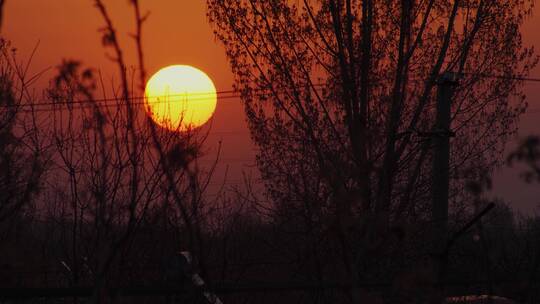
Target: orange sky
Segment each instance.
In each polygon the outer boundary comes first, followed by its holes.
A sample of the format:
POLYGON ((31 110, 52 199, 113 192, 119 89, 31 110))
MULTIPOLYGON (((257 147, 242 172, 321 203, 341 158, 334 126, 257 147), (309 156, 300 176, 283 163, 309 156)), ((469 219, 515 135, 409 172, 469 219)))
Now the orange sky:
MULTIPOLYGON (((92 4, 93 0, 7 0, 2 31, 4 36, 13 42, 18 49, 20 58, 26 59, 39 40, 40 45, 32 64, 32 71, 38 71, 50 66, 54 67, 60 63, 63 58, 80 60, 85 64, 100 69, 109 79, 115 72, 115 68, 106 57, 97 29, 104 23, 92 4)), ((204 0, 141 0, 143 9, 152 12, 144 29, 144 40, 147 70, 150 75, 162 67, 172 64, 187 64, 192 65, 204 71, 213 79, 218 90, 230 90, 232 85, 232 77, 225 55, 224 50, 214 38, 206 17, 204 0)), ((229 183, 234 184, 239 181, 242 171, 253 171, 253 149, 245 126, 243 113, 239 101, 234 99, 218 101, 213 127, 214 134, 209 137, 207 149, 215 149, 219 140, 224 141, 220 174, 225 172, 224 167, 229 167, 229 183)), ((530 211, 536 203, 540 203, 540 186, 527 186, 517 179, 516 171, 505 169, 497 173, 495 178, 496 194, 513 201, 513 206, 524 211, 530 211)), ((116 24, 126 53, 128 62, 135 65, 133 43, 127 34, 133 31, 133 15, 127 0, 110 0, 105 1, 116 24)), ((540 9, 537 5, 535 16, 527 22, 523 29, 525 41, 540 50, 540 9)), ((520 136, 532 133, 540 133, 540 114, 523 115, 520 126, 520 136)), ((525 87, 531 109, 540 111, 540 83, 530 83, 525 87)), ((52 71, 42 77, 36 85, 36 89, 44 88, 48 80, 54 75, 52 71)), ((540 78, 540 67, 531 76, 540 78)))
MULTIPOLYGON (((34 63, 35 68, 58 64, 62 58, 79 59, 86 63, 106 71, 111 67, 110 61, 105 57, 98 29, 104 23, 94 7, 91 0, 7 0, 4 30, 6 36, 14 42, 24 57, 39 40, 41 42, 38 55, 34 63)), ((143 31, 147 66, 149 74, 166 65, 177 63, 186 63, 196 66, 210 74, 218 88, 229 88, 232 82, 232 77, 229 71, 223 50, 216 42, 206 18, 204 1, 191 0, 177 1, 142 1, 143 8, 151 12, 143 31)), ((133 44, 128 34, 133 32, 133 15, 127 0, 115 1, 105 1, 116 25, 129 62, 135 63, 133 44)))
MULTIPOLYGON (((82 60, 83 64, 97 68, 109 79, 116 74, 116 68, 105 55, 105 50, 101 44, 101 36, 98 30, 103 25, 103 21, 91 0, 7 0, 2 34, 16 45, 20 59, 27 59, 39 40, 39 48, 32 62, 31 69, 36 72, 48 67, 55 67, 64 59, 82 60)), ((205 0, 141 0, 142 9, 150 12, 143 34, 147 72, 151 75, 162 67, 173 64, 186 64, 194 66, 206 72, 212 79, 218 91, 228 90, 232 89, 233 77, 228 66, 224 50, 214 38, 212 30, 207 21, 205 0)), ((219 141, 222 141, 221 161, 215 179, 216 187, 222 180, 227 167, 228 185, 236 185, 240 182, 242 172, 253 172, 254 154, 244 119, 242 108, 238 99, 226 99, 218 102, 212 126, 212 132, 208 138, 205 147, 208 157, 202 160, 202 164, 210 162, 219 141)), ((133 33, 133 12, 127 0, 105 0, 107 7, 120 36, 120 41, 124 48, 128 64, 136 65, 134 44, 128 33, 133 33)), ((49 80, 55 73, 54 69, 44 75, 36 85, 36 89, 44 88, 49 80)))

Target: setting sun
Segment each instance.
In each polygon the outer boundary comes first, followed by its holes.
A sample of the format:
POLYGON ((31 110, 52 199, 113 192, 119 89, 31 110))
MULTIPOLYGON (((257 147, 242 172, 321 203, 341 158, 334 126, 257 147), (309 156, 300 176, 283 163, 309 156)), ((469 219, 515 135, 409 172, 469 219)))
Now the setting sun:
POLYGON ((198 69, 187 65, 173 65, 161 69, 148 80, 145 91, 145 109, 155 123, 165 128, 175 131, 184 131, 199 127, 208 121, 212 116, 216 107, 217 95, 215 87, 212 81, 205 73, 198 69))

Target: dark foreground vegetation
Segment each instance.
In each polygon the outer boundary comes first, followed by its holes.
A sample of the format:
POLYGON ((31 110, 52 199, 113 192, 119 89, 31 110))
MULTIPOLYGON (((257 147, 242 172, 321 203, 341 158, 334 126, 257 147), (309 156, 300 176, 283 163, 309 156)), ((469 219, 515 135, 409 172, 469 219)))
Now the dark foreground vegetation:
MULTIPOLYGON (((329 238, 318 240, 319 245, 313 249, 308 234, 298 229, 299 224, 290 222, 262 222, 247 214, 236 214, 216 231, 205 231, 201 239, 204 243, 205 279, 211 290, 217 293, 224 303, 237 302, 261 303, 346 302, 348 284, 342 280, 343 275, 338 244, 329 238)), ((481 228, 477 225, 457 241, 450 254, 446 291, 448 295, 494 294, 525 301, 538 298, 538 277, 540 222, 538 218, 521 219, 516 221, 506 207, 499 205, 482 221, 481 228)), ((74 245, 65 228, 74 226, 71 222, 58 223, 51 220, 41 221, 22 215, 2 224, 2 288, 27 287, 51 288, 68 287, 90 288, 95 283, 96 263, 102 253, 99 248, 84 253, 85 245, 80 245, 81 259, 73 261, 70 252, 74 245)), ((123 250, 108 274, 110 293, 120 303, 167 301, 165 294, 185 290, 185 294, 176 297, 193 297, 197 290, 192 287, 191 278, 183 274, 183 269, 174 262, 174 257, 179 253, 182 236, 178 234, 180 229, 162 222, 159 214, 154 214, 133 233, 129 247, 123 250), (146 297, 128 297, 131 288, 131 295, 146 291, 146 297), (114 292, 124 287, 124 292, 114 292)), ((360 288, 363 296, 377 303, 383 300, 398 303, 427 302, 435 290, 427 246, 428 240, 426 230, 420 227, 403 227, 387 247, 388 251, 381 254, 375 260, 358 262, 362 267, 360 288)), ((110 234, 120 234, 116 229, 112 228, 110 234)), ((83 225, 82 230, 92 229, 83 225)))

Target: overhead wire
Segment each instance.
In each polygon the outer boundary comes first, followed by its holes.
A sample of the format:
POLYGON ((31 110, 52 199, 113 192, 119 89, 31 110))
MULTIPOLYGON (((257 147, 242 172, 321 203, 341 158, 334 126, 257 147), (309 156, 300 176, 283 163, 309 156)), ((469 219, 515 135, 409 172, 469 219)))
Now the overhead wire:
MULTIPOLYGON (((214 95, 220 100, 225 99, 237 98, 241 97, 239 90, 226 90, 222 91, 210 92, 199 92, 162 95, 153 95, 149 98, 156 99, 163 98, 165 99, 156 103, 167 103, 171 100, 164 100, 167 98, 175 98, 174 102, 178 102, 185 101, 179 98, 189 98, 190 101, 206 100, 214 95), (191 96, 196 96, 196 98, 192 98, 191 96)), ((32 104, 10 105, 0 105, 0 108, 34 107, 49 106, 74 105, 81 104, 100 104, 102 107, 104 102, 116 102, 125 101, 126 98, 122 97, 114 97, 114 98, 84 99, 54 102, 54 101, 41 102, 32 104)), ((146 104, 145 100, 148 96, 133 96, 128 98, 127 100, 134 101, 140 100, 137 102, 132 102, 131 105, 139 105, 146 104)), ((313 88, 322 87, 326 84, 317 83, 305 87, 313 88)), ((115 104, 110 104, 110 106, 121 106, 120 102, 115 104)), ((255 91, 271 91, 268 89, 258 89, 255 91)), ((106 103, 105 106, 109 106, 106 103)))
MULTIPOLYGON (((79 100, 59 101, 45 101, 29 104, 0 105, 0 109, 14 108, 18 109, 23 108, 32 108, 19 111, 24 112, 50 112, 60 110, 55 107, 66 106, 80 105, 79 108, 84 107, 92 107, 96 106, 108 108, 113 107, 117 107, 125 105, 122 101, 126 99, 122 97, 116 97, 112 98, 80 99, 79 100)), ((231 89, 213 92, 199 92, 153 96, 149 97, 159 101, 153 101, 152 104, 161 103, 166 104, 172 102, 186 102, 189 95, 189 101, 193 101, 206 100, 215 95, 218 101, 237 99, 241 97, 240 91, 231 89), (196 95, 196 98, 191 97, 196 95), (161 97, 164 100, 159 100, 161 97)), ((465 75, 477 75, 482 78, 502 79, 523 81, 540 83, 540 78, 522 77, 517 76, 513 77, 497 75, 466 73, 462 73, 465 75)), ((129 101, 135 101, 130 103, 132 105, 146 105, 146 96, 133 96, 128 98, 129 101)), ((319 90, 324 88, 326 84, 322 83, 315 83, 310 85, 306 85, 306 88, 319 90)), ((522 114, 538 114, 540 111, 535 109, 534 111, 528 111, 522 114)), ((262 88, 254 91, 271 93, 271 90, 262 88)))

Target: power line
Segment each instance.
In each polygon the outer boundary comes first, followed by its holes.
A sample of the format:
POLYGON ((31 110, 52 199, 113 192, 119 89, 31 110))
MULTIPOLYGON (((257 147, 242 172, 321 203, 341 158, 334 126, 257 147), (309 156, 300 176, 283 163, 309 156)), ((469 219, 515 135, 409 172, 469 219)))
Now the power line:
POLYGON ((493 75, 481 73, 461 73, 464 75, 477 75, 481 77, 482 78, 492 78, 497 79, 516 80, 523 81, 536 82, 540 82, 540 78, 523 77, 519 76, 511 76, 493 75))
MULTIPOLYGON (((41 108, 41 107, 81 105, 79 108, 86 107, 92 107, 96 106, 108 108, 113 107, 126 106, 126 104, 121 102, 127 100, 121 97, 117 97, 115 98, 88 99, 68 101, 50 102, 42 102, 34 104, 10 105, 2 105, 0 108, 13 108, 17 109, 22 107, 26 108, 31 107, 31 110, 21 110, 21 112, 50 112, 56 110, 53 108, 41 108), (114 104, 106 103, 111 101, 118 102, 114 104)), ((218 101, 241 98, 240 91, 227 90, 225 91, 218 91, 214 94, 213 92, 206 92, 190 93, 154 96, 149 97, 158 101, 152 101, 152 104, 168 104, 176 102, 183 102, 188 101, 188 96, 194 95, 199 96, 195 98, 189 97, 189 101, 203 101, 207 100, 215 95, 218 101)), ((145 96, 134 96, 127 99, 135 102, 131 102, 130 105, 147 105, 145 96)), ((325 84, 315 84, 308 86, 310 89, 319 90, 325 84)), ((270 91, 270 89, 258 89, 254 91, 270 91)))
MULTIPOLYGON (((125 104, 118 103, 116 104, 99 103, 99 102, 110 101, 118 101, 122 99, 120 98, 118 99, 102 99, 98 102, 90 100, 80 100, 72 102, 48 103, 43 103, 32 105, 20 105, 20 107, 37 107, 30 110, 26 109, 20 111, 25 113, 34 112, 51 112, 55 110, 54 108, 39 108, 39 107, 50 106, 60 106, 81 105, 77 108, 88 108, 96 106, 100 108, 111 108, 125 106, 125 104)), ((238 95, 232 95, 230 96, 220 96, 217 100, 221 100, 236 99, 241 97, 238 95)), ((181 102, 184 100, 174 100, 172 101, 165 100, 161 101, 153 102, 153 104, 159 103, 167 104, 175 102, 181 102)), ((134 106, 141 105, 148 105, 144 102, 134 102, 129 104, 134 106)), ((190 101, 196 101, 200 99, 190 99, 190 101)), ((205 100, 203 97, 199 100, 205 100)), ((136 98, 130 98, 132 100, 136 98)), ((1 108, 5 106, 0 106, 1 108)))
MULTIPOLYGON (((60 106, 85 105, 80 107, 91 107, 96 106, 108 108, 113 107, 126 106, 126 103, 119 103, 126 98, 118 97, 114 98, 87 99, 53 102, 48 101, 35 104, 1 105, 0 108, 32 108, 31 110, 23 110, 20 112, 50 112, 57 109, 51 108, 42 108, 40 107, 60 106), (114 104, 108 104, 105 102, 118 102, 114 104)), ((168 104, 172 102, 186 102, 188 97, 194 95, 199 97, 194 98, 190 97, 188 101, 198 101, 206 100, 210 97, 217 96, 218 101, 241 98, 240 91, 236 90, 223 90, 214 92, 201 92, 177 94, 154 96, 150 97, 158 100, 152 102, 153 104, 160 103, 168 104)), ((536 78, 512 76, 491 75, 487 74, 461 73, 465 75, 477 75, 482 78, 514 80, 540 83, 540 78, 536 78)), ((133 101, 130 105, 146 105, 146 96, 132 96, 126 100, 133 101)), ((305 88, 319 90, 327 85, 323 83, 316 83, 305 86, 305 88)), ((254 91, 270 93, 272 89, 255 89, 254 91)), ((536 112, 527 112, 523 114, 536 114, 536 112)), ((420 78, 416 81, 423 81, 420 78)))
MULTIPOLYGON (((223 90, 225 91, 207 92, 202 92, 175 94, 152 96, 149 97, 152 99, 158 99, 158 102, 154 101, 151 103, 163 103, 187 101, 189 95, 189 101, 193 101, 206 100, 214 96, 218 97, 218 100, 236 98, 241 97, 240 92, 236 90, 223 90), (192 94, 196 96, 196 98, 191 98, 192 94), (163 97, 163 101, 159 99, 163 97), (167 100, 171 98, 175 100, 167 100)), ((2 105, 0 108, 34 107, 49 106, 57 106, 66 105, 85 104, 94 105, 100 103, 115 101, 116 102, 125 101, 126 98, 120 97, 113 98, 87 99, 53 102, 42 102, 34 104, 10 105, 2 105)), ((131 103, 131 105, 142 105, 147 103, 143 101, 148 97, 144 96, 134 96, 127 98, 128 101, 140 101, 131 103)), ((326 84, 321 84, 317 83, 304 87, 309 88, 315 88, 322 87, 326 84)), ((115 104, 106 105, 100 104, 100 106, 122 106, 123 104, 119 103, 115 104)), ((266 91, 270 92, 270 89, 255 89, 260 92, 266 91)))

